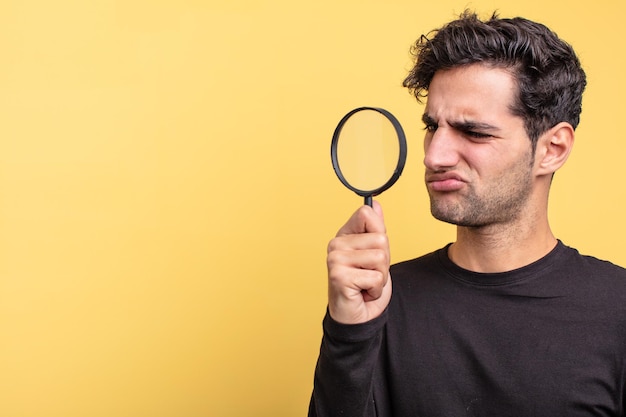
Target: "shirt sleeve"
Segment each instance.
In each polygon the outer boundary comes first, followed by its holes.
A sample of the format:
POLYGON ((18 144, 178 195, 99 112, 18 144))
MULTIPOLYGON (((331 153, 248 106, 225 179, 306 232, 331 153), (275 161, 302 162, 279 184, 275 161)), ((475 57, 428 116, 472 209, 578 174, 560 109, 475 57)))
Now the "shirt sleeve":
POLYGON ((313 395, 309 407, 309 417, 331 417, 335 416, 350 417, 372 417, 379 416, 374 395, 374 380, 379 361, 383 339, 384 327, 387 320, 387 310, 378 317, 366 323, 351 325, 342 324, 333 320, 327 312, 323 322, 323 337, 318 360, 315 371, 313 395))

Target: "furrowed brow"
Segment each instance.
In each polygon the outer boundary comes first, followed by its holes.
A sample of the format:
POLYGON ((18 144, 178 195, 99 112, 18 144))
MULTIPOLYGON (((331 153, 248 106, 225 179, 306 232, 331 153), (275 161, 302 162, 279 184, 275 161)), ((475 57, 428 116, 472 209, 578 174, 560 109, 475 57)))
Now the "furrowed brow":
POLYGON ((492 132, 495 131, 499 131, 499 128, 491 124, 473 121, 454 121, 449 123, 452 127, 460 131, 488 131, 492 132))

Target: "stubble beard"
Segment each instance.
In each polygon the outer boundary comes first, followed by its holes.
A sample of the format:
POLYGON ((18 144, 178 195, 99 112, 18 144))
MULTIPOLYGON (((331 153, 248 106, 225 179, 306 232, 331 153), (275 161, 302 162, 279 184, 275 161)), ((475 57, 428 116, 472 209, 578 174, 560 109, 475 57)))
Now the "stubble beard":
POLYGON ((503 177, 498 183, 480 194, 473 188, 471 183, 467 183, 467 188, 464 194, 456 194, 460 197, 451 201, 446 201, 445 196, 440 196, 435 192, 429 192, 431 213, 438 220, 459 226, 474 228, 480 228, 497 224, 514 222, 522 215, 532 191, 532 180, 531 169, 525 164, 521 164, 517 169, 503 177))

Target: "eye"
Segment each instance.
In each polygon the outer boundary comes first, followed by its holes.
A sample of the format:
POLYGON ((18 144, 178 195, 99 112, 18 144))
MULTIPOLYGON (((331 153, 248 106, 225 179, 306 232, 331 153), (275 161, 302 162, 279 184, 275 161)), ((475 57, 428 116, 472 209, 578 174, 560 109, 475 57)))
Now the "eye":
POLYGON ((437 124, 433 123, 426 123, 424 129, 426 132, 431 133, 435 132, 437 130, 438 126, 437 124))
POLYGON ((473 139, 479 139, 477 140, 483 139, 487 139, 492 137, 492 135, 475 131, 465 131, 464 134, 469 137, 473 139))

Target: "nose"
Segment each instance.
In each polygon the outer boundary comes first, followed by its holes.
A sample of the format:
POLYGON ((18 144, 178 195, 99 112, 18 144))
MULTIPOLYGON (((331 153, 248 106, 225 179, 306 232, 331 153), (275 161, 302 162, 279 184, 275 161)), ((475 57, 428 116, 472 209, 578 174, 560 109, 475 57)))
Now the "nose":
POLYGON ((446 128, 439 127, 433 132, 427 134, 424 143, 424 164, 427 169, 433 171, 439 171, 448 169, 456 166, 459 160, 459 153, 456 145, 456 141, 452 133, 446 128))

